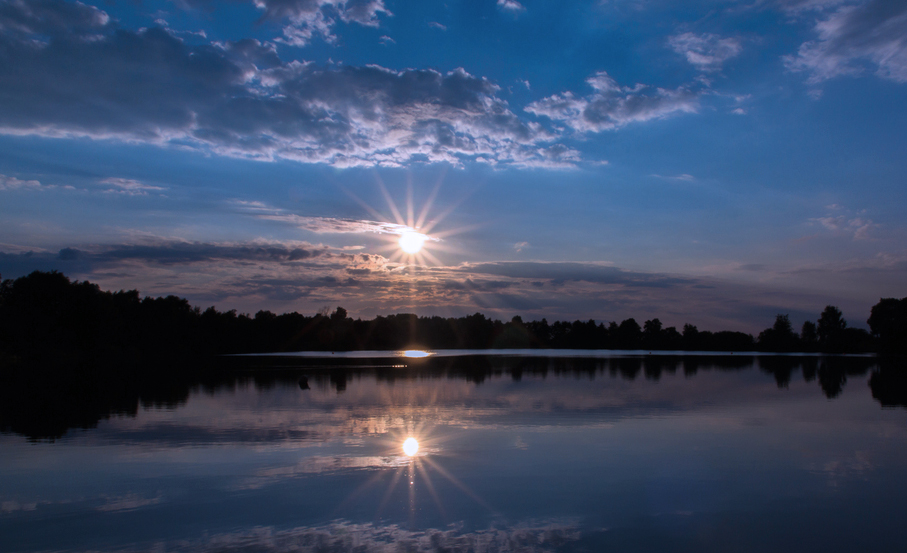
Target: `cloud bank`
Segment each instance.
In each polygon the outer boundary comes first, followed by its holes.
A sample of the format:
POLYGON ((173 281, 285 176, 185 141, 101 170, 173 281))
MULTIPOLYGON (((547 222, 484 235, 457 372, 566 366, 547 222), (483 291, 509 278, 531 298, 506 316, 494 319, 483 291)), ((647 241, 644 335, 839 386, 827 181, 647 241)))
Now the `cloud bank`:
MULTIPOLYGON (((622 87, 603 71, 587 79, 595 92, 582 98, 568 91, 542 99, 514 113, 497 84, 459 68, 445 72, 429 69, 394 70, 376 65, 350 66, 281 60, 275 44, 250 39, 208 42, 202 34, 186 37, 164 25, 128 31, 98 8, 62 0, 12 0, 0 4, 0 134, 57 137, 84 137, 188 148, 221 155, 266 160, 285 159, 336 166, 400 166, 411 163, 447 163, 459 166, 466 162, 522 167, 571 168, 581 161, 580 152, 557 142, 567 134, 551 122, 562 123, 576 132, 598 132, 696 110, 702 90, 686 87, 667 89, 641 85, 622 87), (548 121, 536 122, 526 114, 544 117, 548 121)), ((254 0, 265 21, 289 22, 281 42, 300 45, 319 35, 329 39, 332 25, 339 21, 374 27, 388 11, 382 0, 254 0)), ((676 47, 704 70, 713 70, 740 49, 734 40, 688 34, 675 37, 676 47)), ((505 1, 500 8, 513 11, 520 4, 505 1)), ((202 0, 189 6, 209 6, 202 0)))
MULTIPOLYGON (((195 148, 225 155, 271 160, 280 158, 339 166, 395 166, 409 162, 445 162, 457 165, 467 160, 528 166, 568 165, 577 159, 574 151, 552 143, 556 137, 537 123, 521 121, 498 95, 499 86, 459 68, 448 72, 411 69, 396 71, 374 65, 318 67, 310 63, 280 61, 273 46, 253 40, 191 45, 161 26, 135 31, 121 29, 97 8, 53 0, 38 4, 6 3, 0 22, 0 133, 65 137, 83 136, 195 148)), ((294 17, 321 12, 327 2, 262 3, 266 17, 294 17)), ((381 2, 344 3, 330 5, 343 8, 343 16, 364 24, 383 8, 381 2)))

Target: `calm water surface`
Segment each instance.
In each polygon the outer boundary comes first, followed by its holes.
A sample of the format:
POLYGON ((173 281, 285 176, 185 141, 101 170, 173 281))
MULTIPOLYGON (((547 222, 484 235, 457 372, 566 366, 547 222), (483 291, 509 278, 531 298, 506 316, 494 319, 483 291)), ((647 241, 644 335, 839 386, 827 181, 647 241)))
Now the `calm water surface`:
POLYGON ((455 365, 290 368, 190 387, 167 405, 146 400, 133 415, 113 415, 89 429, 71 429, 55 440, 11 431, 0 436, 0 550, 7 551, 657 551, 902 551, 907 535, 907 409, 881 406, 868 384, 874 361, 837 359, 833 366, 816 359, 637 358, 616 357, 601 359, 465 359, 455 365), (401 447, 409 436, 418 440, 418 451, 410 457, 401 447))

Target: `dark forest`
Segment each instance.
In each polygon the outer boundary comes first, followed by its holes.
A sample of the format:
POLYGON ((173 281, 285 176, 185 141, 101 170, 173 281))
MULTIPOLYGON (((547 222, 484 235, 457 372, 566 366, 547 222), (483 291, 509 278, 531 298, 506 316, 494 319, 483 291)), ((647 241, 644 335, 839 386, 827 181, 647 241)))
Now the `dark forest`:
POLYGON ((778 314, 773 325, 755 336, 737 331, 705 331, 687 323, 682 329, 664 327, 657 318, 638 323, 633 317, 620 322, 572 321, 524 321, 518 316, 507 322, 490 319, 480 313, 458 318, 422 317, 411 314, 395 314, 367 320, 349 318, 344 308, 308 316, 294 312, 279 315, 261 310, 253 316, 209 308, 203 310, 178 297, 142 297, 137 290, 108 292, 87 281, 73 281, 59 272, 37 272, 0 284, 0 354, 7 363, 22 359, 58 363, 98 362, 104 359, 142 358, 156 362, 221 354, 307 351, 388 350, 411 348, 441 349, 552 348, 646 350, 858 353, 873 352, 903 354, 907 343, 907 299, 881 299, 872 309, 868 322, 871 332, 848 326, 842 312, 833 306, 827 306, 814 323, 806 320, 799 332, 793 329, 787 315, 778 314))

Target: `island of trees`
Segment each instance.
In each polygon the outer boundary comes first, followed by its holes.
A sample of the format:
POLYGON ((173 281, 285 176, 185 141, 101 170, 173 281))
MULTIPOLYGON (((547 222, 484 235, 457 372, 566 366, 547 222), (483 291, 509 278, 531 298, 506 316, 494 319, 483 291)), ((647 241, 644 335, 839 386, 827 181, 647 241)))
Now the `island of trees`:
POLYGON ((656 318, 639 323, 633 318, 606 324, 594 321, 524 321, 518 316, 505 323, 478 313, 460 318, 422 317, 411 314, 380 315, 371 320, 351 319, 344 308, 308 316, 293 312, 279 315, 261 310, 253 316, 209 308, 203 310, 178 297, 142 297, 137 290, 108 292, 87 281, 73 281, 59 272, 39 272, 0 283, 0 366, 8 366, 24 359, 60 363, 98 362, 103 359, 147 359, 156 362, 221 354, 300 351, 389 350, 417 347, 435 349, 544 348, 707 351, 821 352, 836 353, 877 352, 902 356, 907 350, 907 299, 882 299, 872 308, 868 322, 871 331, 849 327, 838 307, 827 306, 814 322, 806 321, 797 333, 786 314, 778 314, 773 325, 755 336, 737 331, 704 331, 688 323, 681 329, 666 327, 656 318))

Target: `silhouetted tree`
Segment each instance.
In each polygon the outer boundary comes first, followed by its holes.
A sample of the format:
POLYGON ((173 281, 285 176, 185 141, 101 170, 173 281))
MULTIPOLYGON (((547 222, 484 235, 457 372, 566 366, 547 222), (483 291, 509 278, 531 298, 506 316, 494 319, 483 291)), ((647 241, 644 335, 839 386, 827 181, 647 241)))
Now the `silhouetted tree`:
POLYGON ((758 341, 761 349, 765 351, 774 351, 781 352, 794 351, 798 347, 799 337, 793 331, 788 315, 777 314, 773 327, 765 330, 759 334, 758 341))
POLYGON ((836 307, 831 305, 827 305, 820 316, 817 326, 817 333, 820 345, 824 351, 842 351, 842 346, 839 341, 842 333, 847 324, 842 315, 841 311, 836 307))
POLYGON ((810 321, 805 321, 801 328, 800 339, 802 347, 806 351, 814 351, 818 344, 818 337, 816 324, 810 321))
POLYGON ((644 321, 642 339, 642 346, 646 349, 661 349, 662 335, 662 323, 658 318, 644 321))
POLYGON ((621 349, 637 349, 640 345, 642 337, 642 330, 637 322, 632 317, 621 322, 617 330, 617 347, 621 349))
POLYGON ((883 298, 871 310, 871 315, 867 321, 873 335, 878 337, 880 351, 893 354, 907 354, 907 299, 883 298))

